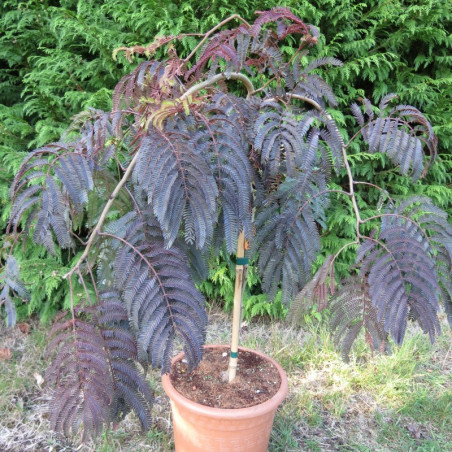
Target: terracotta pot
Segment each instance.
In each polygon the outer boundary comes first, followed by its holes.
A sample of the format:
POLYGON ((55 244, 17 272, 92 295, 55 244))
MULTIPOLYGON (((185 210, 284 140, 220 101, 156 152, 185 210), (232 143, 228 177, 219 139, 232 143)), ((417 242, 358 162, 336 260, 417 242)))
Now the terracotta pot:
MULTIPOLYGON (((175 444, 177 452, 266 452, 272 428, 275 412, 286 396, 288 387, 286 374, 279 364, 269 357, 259 352, 240 347, 239 350, 251 352, 271 362, 278 370, 281 380, 281 385, 278 391, 272 398, 261 404, 245 408, 231 409, 213 408, 199 404, 188 399, 175 390, 167 373, 162 378, 163 387, 171 402, 175 444)), ((230 348, 226 345, 210 345, 205 348, 230 348)), ((173 359, 173 363, 183 358, 183 352, 173 359)))

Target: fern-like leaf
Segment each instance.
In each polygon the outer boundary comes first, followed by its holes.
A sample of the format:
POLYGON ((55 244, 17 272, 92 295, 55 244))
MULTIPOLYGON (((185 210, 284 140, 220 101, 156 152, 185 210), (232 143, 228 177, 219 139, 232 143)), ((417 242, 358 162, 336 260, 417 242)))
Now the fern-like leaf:
POLYGON ((298 191, 302 185, 293 180, 289 180, 280 186, 273 198, 274 202, 261 211, 258 215, 255 222, 257 232, 252 249, 252 255, 258 255, 258 268, 262 276, 262 287, 268 295, 270 301, 274 301, 280 281, 282 290, 282 302, 287 305, 308 281, 312 265, 320 248, 320 239, 312 207, 308 201, 310 184, 306 184, 306 192, 298 191), (293 197, 291 189, 297 185, 297 194, 302 195, 298 199, 293 197))
POLYGON ((237 239, 240 231, 244 230, 246 238, 252 237, 251 218, 251 189, 254 176, 248 157, 248 144, 241 125, 242 120, 239 114, 234 111, 225 112, 223 108, 219 109, 215 108, 208 117, 204 117, 197 128, 197 132, 192 142, 192 146, 202 155, 206 162, 210 163, 211 171, 217 183, 219 194, 219 201, 222 211, 221 219, 223 223, 224 232, 228 252, 233 253, 237 247, 237 239))
POLYGON ((279 173, 286 173, 290 177, 294 177, 296 173, 296 163, 301 159, 305 146, 299 128, 299 122, 296 120, 294 112, 287 108, 283 108, 273 102, 269 105, 263 102, 261 113, 254 124, 254 130, 255 134, 254 145, 255 149, 260 153, 261 162, 268 170, 268 176, 273 177, 279 173), (281 150, 285 153, 282 155, 281 150))
POLYGON ((83 440, 97 436, 105 425, 112 421, 119 421, 131 408, 135 411, 142 425, 143 430, 150 430, 151 415, 150 411, 153 400, 153 394, 142 373, 137 369, 137 343, 128 324, 127 313, 116 292, 102 292, 101 303, 97 308, 76 309, 77 316, 68 320, 64 319, 65 313, 59 315, 50 333, 49 353, 56 356, 46 375, 46 381, 55 388, 50 408, 51 425, 54 430, 67 436, 75 434, 81 429, 83 440), (80 318, 87 317, 85 321, 80 318))
POLYGON ((142 428, 145 432, 151 428, 151 409, 154 398, 153 393, 143 374, 137 367, 138 351, 136 339, 130 328, 126 309, 121 301, 119 292, 104 292, 100 294, 102 302, 98 307, 100 315, 98 320, 102 337, 109 355, 109 360, 113 377, 114 397, 110 411, 111 418, 118 421, 131 409, 135 412, 141 423, 142 428))
POLYGON ((368 285, 355 276, 347 279, 341 283, 341 288, 334 296, 330 304, 331 314, 331 327, 335 333, 335 341, 341 344, 342 357, 348 362, 351 348, 363 328, 366 333, 366 340, 371 347, 372 351, 376 350, 381 352, 390 351, 387 334, 382 321, 378 319, 377 312, 370 297, 368 285))
POLYGON ((387 210, 387 214, 392 215, 402 215, 407 217, 419 224, 421 228, 429 234, 429 243, 434 252, 435 259, 437 266, 439 285, 444 306, 448 321, 452 328, 452 277, 450 271, 452 263, 452 227, 448 220, 448 216, 446 212, 433 204, 429 197, 417 196, 412 196, 400 202, 397 206, 389 206, 387 210))
POLYGON ((280 7, 274 8, 268 11, 257 11, 256 13, 259 17, 255 20, 250 30, 250 34, 253 36, 257 36, 261 31, 264 24, 275 22, 278 24, 277 33, 278 39, 283 39, 290 34, 300 34, 306 37, 310 36, 310 30, 309 26, 305 24, 287 8, 280 7))
POLYGON ((92 169, 84 157, 78 154, 67 154, 58 159, 58 164, 54 166, 55 173, 69 195, 76 209, 81 210, 82 206, 88 202, 88 192, 93 189, 92 169))
POLYGON ((293 94, 300 95, 314 100, 323 107, 325 98, 331 106, 337 106, 337 102, 333 90, 325 80, 316 74, 310 72, 325 65, 342 66, 342 62, 335 58, 324 57, 316 59, 310 62, 306 67, 302 67, 300 62, 302 57, 308 52, 300 52, 294 60, 291 68, 284 72, 285 79, 287 86, 293 94))
POLYGON ((113 119, 114 128, 116 133, 120 132, 122 123, 126 114, 130 113, 130 109, 136 109, 138 113, 141 109, 140 100, 144 98, 153 99, 157 105, 164 99, 180 95, 177 89, 178 85, 176 76, 180 69, 180 62, 176 59, 167 62, 151 61, 146 61, 138 65, 134 71, 124 76, 116 86, 113 93, 113 109, 116 113, 113 119))
POLYGON ((103 339, 98 329, 89 323, 74 317, 65 321, 60 317, 54 325, 50 333, 49 353, 56 352, 56 357, 47 371, 46 381, 55 387, 53 398, 50 407, 50 420, 51 428, 58 432, 66 435, 75 434, 82 428, 82 440, 96 436, 102 431, 103 425, 109 421, 109 416, 114 390, 112 375, 107 352, 105 348, 103 339))
POLYGON ((218 33, 205 45, 201 51, 197 61, 185 74, 186 81, 193 75, 196 80, 198 80, 209 62, 211 66, 216 68, 220 59, 227 62, 227 68, 224 72, 227 74, 232 71, 240 71, 243 67, 245 58, 250 44, 250 38, 245 25, 243 25, 233 30, 224 30, 218 33))
POLYGON ((140 155, 134 170, 133 177, 134 182, 145 192, 164 233, 167 247, 171 246, 178 234, 180 225, 184 223, 185 240, 189 243, 195 243, 198 248, 202 248, 209 243, 212 237, 214 225, 217 220, 217 212, 216 201, 218 194, 217 185, 209 167, 202 157, 193 150, 189 140, 177 134, 163 133, 154 128, 142 141, 139 151, 140 155))
MULTIPOLYGON (((411 174, 413 181, 425 175, 428 169, 436 159, 437 151, 437 139, 431 125, 425 117, 419 110, 412 106, 400 105, 392 108, 387 117, 383 110, 376 120, 369 102, 366 98, 364 102, 368 113, 369 122, 362 130, 363 137, 369 146, 369 153, 379 152, 387 154, 391 161, 398 166, 401 174, 411 174), (430 157, 428 165, 424 168, 424 158, 425 154, 424 147, 428 149, 430 157)), ((385 107, 390 98, 382 100, 381 106, 385 107)), ((355 116, 361 121, 356 106, 354 108, 355 116)))
POLYGON ((4 304, 7 317, 7 323, 9 327, 13 327, 15 325, 17 316, 15 303, 14 300, 14 296, 18 297, 23 301, 30 301, 30 294, 20 277, 19 272, 19 267, 17 261, 12 255, 7 258, 6 264, 0 276, 0 306, 4 304))
POLYGON ((111 118, 112 114, 104 112, 100 110, 89 109, 73 117, 73 122, 66 132, 64 136, 70 135, 72 131, 77 132, 79 136, 78 145, 78 150, 88 158, 87 163, 93 161, 99 167, 104 167, 115 153, 116 149, 112 138, 117 137, 122 138, 122 131, 117 129, 116 132, 111 118))
POLYGON ((88 155, 81 142, 71 144, 59 143, 54 143, 35 151, 25 158, 12 184, 10 192, 13 202, 8 230, 13 226, 15 234, 24 217, 28 217, 26 235, 29 229, 34 225, 33 238, 36 243, 44 245, 51 254, 55 254, 55 248, 53 232, 58 244, 62 248, 69 248, 74 244, 70 235, 71 218, 74 214, 71 205, 79 214, 88 201, 88 194, 94 187, 93 179, 94 157, 88 155))
POLYGON ((142 234, 143 229, 148 230, 149 226, 137 223, 132 225, 126 235, 126 240, 120 244, 114 262, 115 287, 120 293, 129 317, 138 338, 138 349, 140 360, 148 360, 153 366, 162 367, 163 372, 169 371, 174 339, 177 335, 184 342, 184 349, 190 367, 195 367, 201 358, 207 318, 204 308, 204 299, 193 284, 185 255, 173 245, 170 249, 166 248, 162 238, 154 237, 151 242, 146 241, 146 235, 142 234))
POLYGON ((328 300, 328 276, 330 279, 330 290, 333 291, 334 287, 334 276, 331 265, 333 258, 332 254, 325 259, 325 260, 321 267, 317 271, 314 276, 295 297, 290 307, 286 318, 288 322, 294 325, 298 324, 303 320, 303 315, 309 311, 315 303, 319 311, 326 307, 328 300))
POLYGON ((438 300, 440 291, 439 287, 436 267, 431 246, 423 232, 412 222, 396 217, 386 217, 378 239, 368 238, 363 242, 358 250, 357 261, 361 263, 360 275, 367 278, 373 305, 377 311, 377 317, 379 321, 384 321, 385 330, 390 333, 396 343, 401 345, 405 333, 409 311, 416 319, 424 331, 428 332, 432 341, 440 330, 440 326, 437 318, 438 300))

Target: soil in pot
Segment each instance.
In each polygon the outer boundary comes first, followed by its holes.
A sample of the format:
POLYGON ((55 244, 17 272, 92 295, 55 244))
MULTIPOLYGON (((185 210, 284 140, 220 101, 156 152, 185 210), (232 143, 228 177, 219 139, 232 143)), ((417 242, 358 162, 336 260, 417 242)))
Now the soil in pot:
POLYGON ((197 368, 193 372, 187 373, 187 364, 181 360, 174 363, 170 376, 171 381, 176 390, 185 397, 200 404, 216 408, 232 409, 249 407, 262 403, 271 398, 278 390, 281 383, 278 371, 270 362, 251 352, 245 351, 239 351, 237 375, 233 382, 229 384, 224 382, 224 377, 227 373, 229 358, 229 348, 222 348, 206 349, 202 360, 197 368))

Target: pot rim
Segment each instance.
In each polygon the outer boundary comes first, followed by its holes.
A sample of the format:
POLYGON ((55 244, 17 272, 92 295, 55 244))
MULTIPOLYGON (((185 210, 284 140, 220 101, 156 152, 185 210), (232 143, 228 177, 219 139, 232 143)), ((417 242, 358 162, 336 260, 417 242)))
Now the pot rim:
MULTIPOLYGON (((277 393, 269 399, 259 404, 243 408, 215 408, 200 404, 185 397, 176 390, 171 382, 169 373, 163 374, 162 379, 163 387, 170 400, 187 407, 192 411, 198 414, 220 419, 238 419, 259 416, 276 409, 286 397, 288 390, 288 380, 285 372, 279 364, 272 358, 259 351, 243 347, 239 347, 239 351, 245 351, 253 353, 271 362, 279 372, 281 383, 277 393)), ((211 345, 205 345, 204 348, 230 348, 230 344, 213 344, 211 345)), ((172 359, 172 364, 181 359, 185 355, 182 351, 172 359)))

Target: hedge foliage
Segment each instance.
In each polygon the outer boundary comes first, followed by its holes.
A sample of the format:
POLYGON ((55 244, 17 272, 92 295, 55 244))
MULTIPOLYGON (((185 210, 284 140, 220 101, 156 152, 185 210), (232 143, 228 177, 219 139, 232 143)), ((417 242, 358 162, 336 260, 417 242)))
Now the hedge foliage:
MULTIPOLYGON (((231 14, 236 13, 251 21, 255 11, 273 8, 275 2, 267 0, 166 0, 107 0, 100 2, 93 0, 4 0, 0 6, 0 164, 3 169, 0 175, 0 228, 4 227, 9 211, 8 190, 11 178, 27 151, 59 138, 70 122, 72 116, 89 107, 110 110, 112 89, 122 76, 131 71, 139 59, 129 62, 121 52, 116 60, 111 56, 114 48, 150 43, 156 35, 204 32, 231 14)), ((342 108, 361 96, 378 101, 389 92, 399 93, 401 103, 412 104, 421 109, 433 124, 439 139, 439 160, 428 179, 414 184, 391 169, 385 175, 386 187, 395 194, 422 193, 429 195, 438 205, 450 211, 452 164, 452 3, 435 0, 393 0, 386 2, 379 0, 291 0, 282 2, 277 6, 288 6, 299 16, 320 28, 320 42, 309 58, 329 56, 341 59, 346 64, 339 70, 331 69, 324 76, 333 87, 342 108)), ((42 288, 34 291, 33 302, 24 310, 44 313, 46 317, 58 307, 66 295, 60 278, 73 256, 68 254, 57 259, 48 256, 48 264, 38 271, 33 265, 46 251, 31 248, 22 258, 22 265, 30 269, 27 283, 42 288)), ((349 205, 337 204, 331 221, 342 225, 342 237, 328 235, 323 238, 326 254, 353 232, 349 205)), ((381 155, 355 156, 349 157, 356 176, 375 178, 370 166, 371 159, 379 159, 382 166, 386 163, 381 155)), ((180 55, 187 55, 195 44, 195 38, 188 36, 175 44, 180 55)), ((380 195, 367 188, 359 194, 363 210, 368 202, 380 195)), ((346 139, 349 117, 332 110, 346 139)), ((5 238, 1 258, 7 255, 9 242, 5 238)), ((289 41, 283 50, 289 54, 294 51, 289 41)), ((349 261, 344 260, 342 272, 348 272, 349 261)))

